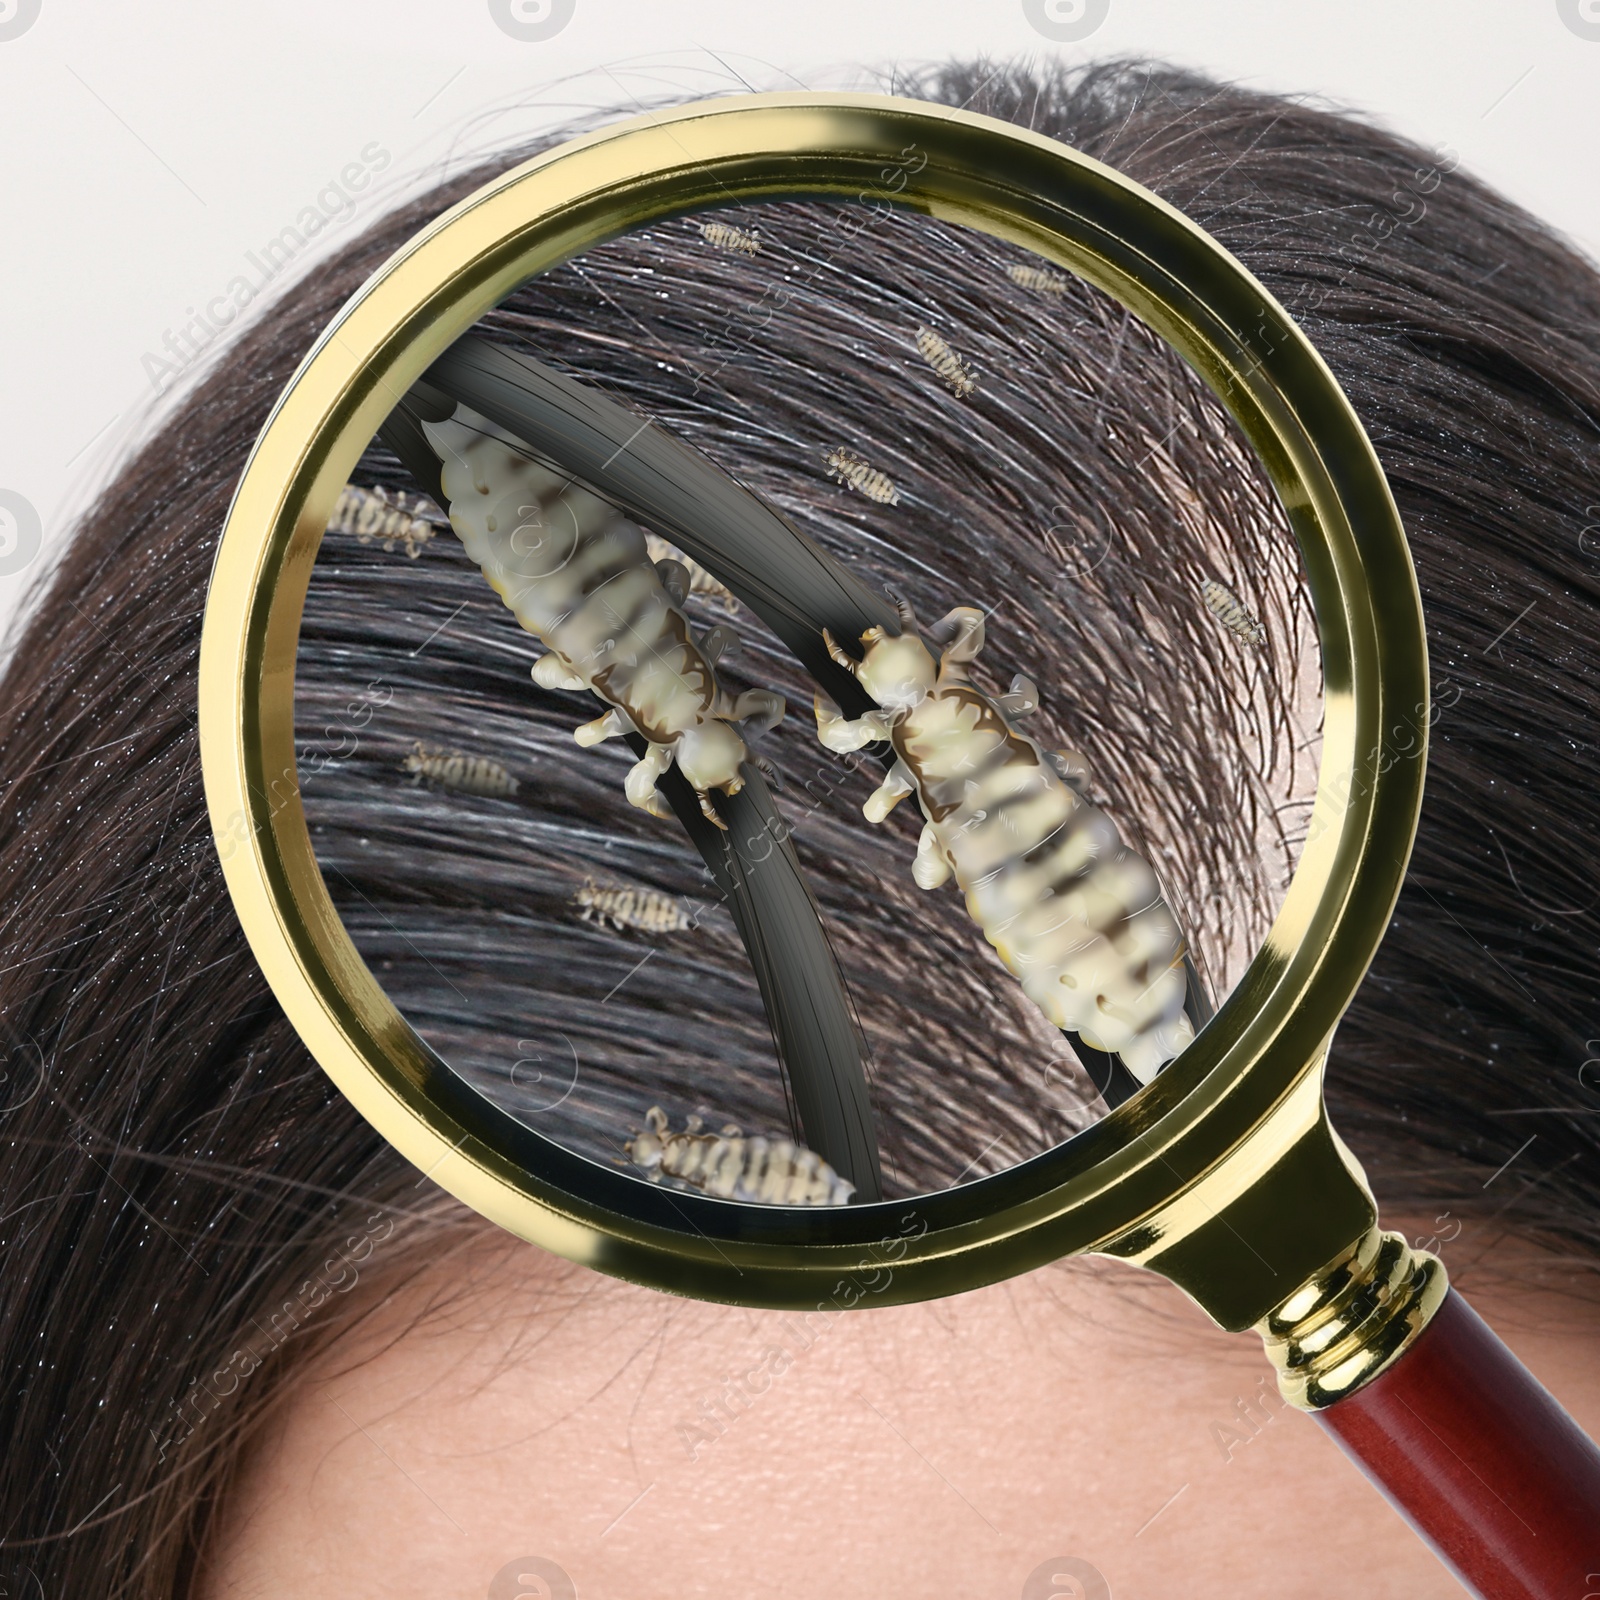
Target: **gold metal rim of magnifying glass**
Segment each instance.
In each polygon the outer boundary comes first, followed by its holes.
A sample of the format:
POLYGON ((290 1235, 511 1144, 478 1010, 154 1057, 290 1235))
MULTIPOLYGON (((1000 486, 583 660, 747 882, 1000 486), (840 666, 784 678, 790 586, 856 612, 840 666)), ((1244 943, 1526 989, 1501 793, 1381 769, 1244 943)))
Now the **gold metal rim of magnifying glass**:
MULTIPOLYGON (((1368 1231, 1375 1214, 1358 1169, 1326 1123, 1320 1083, 1327 1045, 1389 922, 1414 837, 1425 767, 1428 684, 1421 600, 1397 510, 1370 442, 1336 380, 1289 316, 1231 254, 1176 210, 1118 173, 1046 137, 970 112, 884 96, 806 92, 708 100, 614 124, 519 165, 446 212, 395 255, 349 302, 304 360, 258 438, 225 523, 208 595, 200 663, 200 738, 208 805, 229 891, 260 968, 305 1044, 351 1102, 411 1163, 489 1219, 562 1255, 640 1283, 711 1299, 788 1307, 905 1301, 976 1287, 1070 1253, 1099 1250, 1151 1264, 1185 1286, 1226 1327, 1253 1323, 1368 1231), (905 1202, 797 1211, 674 1193, 575 1155, 519 1123, 462 1083, 412 1030, 359 957, 323 885, 300 804, 293 747, 293 663, 312 564, 337 495, 377 427, 404 391, 455 338, 525 280, 621 233, 677 215, 745 202, 798 197, 910 208, 1023 246, 1106 290, 1173 345, 1222 398, 1270 472, 1303 554, 1320 631, 1325 687, 1324 743, 1317 799, 1301 861, 1262 950, 1201 1035, 1149 1088, 1074 1140, 994 1176, 905 1202)), ((860 225, 855 207, 840 207, 840 230, 860 225)))

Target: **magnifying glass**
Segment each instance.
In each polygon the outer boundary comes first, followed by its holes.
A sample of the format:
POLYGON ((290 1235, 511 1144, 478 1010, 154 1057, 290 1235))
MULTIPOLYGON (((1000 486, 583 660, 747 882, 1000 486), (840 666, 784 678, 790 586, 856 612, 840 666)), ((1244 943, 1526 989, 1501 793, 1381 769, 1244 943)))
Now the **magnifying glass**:
MULTIPOLYGON (((410 1161, 487 1217, 559 1254, 639 1283, 708 1299, 789 1308, 892 1303, 963 1291, 1083 1251, 1149 1265, 1186 1290, 1222 1327, 1260 1331, 1287 1399, 1316 1413, 1469 1585, 1486 1594, 1579 1593, 1600 1519, 1600 1454, 1447 1285, 1441 1262, 1380 1228, 1364 1178, 1324 1114, 1321 1073, 1333 1033, 1385 930, 1405 871, 1421 798, 1429 687, 1421 606, 1400 522, 1371 445, 1334 379, 1282 308, 1207 234, 1143 189, 1057 143, 984 117, 892 98, 805 94, 721 99, 612 126, 521 165, 437 219, 366 284, 308 355, 256 443, 220 542, 201 643, 201 740, 208 802, 230 892, 261 968, 307 1047, 354 1104, 410 1161), (1207 987, 1156 869, 1096 801, 1092 763, 1027 743, 1030 677, 987 682, 988 595, 951 595, 949 611, 924 616, 663 429, 571 376, 474 338, 477 320, 528 280, 632 230, 695 215, 740 234, 736 207, 804 198, 920 213, 1007 242, 1089 282, 1139 317, 1210 386, 1271 477, 1315 605, 1323 681, 1320 760, 1304 843, 1275 919, 1237 982, 1207 987), (294 659, 322 540, 361 453, 380 430, 504 600, 509 626, 543 642, 534 686, 596 699, 587 745, 630 746, 615 828, 676 826, 700 857, 750 961, 792 1102, 759 1134, 743 1122, 689 1124, 645 1093, 608 1153, 563 1130, 562 1029, 542 1027, 499 1094, 403 1015, 353 937, 313 845, 295 742, 294 659), (872 763, 884 827, 897 792, 924 813, 913 865, 919 880, 952 879, 994 955, 982 991, 1024 995, 1080 1076, 1081 1127, 1000 1167, 910 1183, 886 1166, 847 978, 761 761, 778 713, 813 720, 823 748, 872 763), (714 630, 689 619, 696 567, 748 614, 738 626, 812 686, 813 704, 775 706, 778 688, 727 689, 714 630), (576 638, 570 601, 600 592, 578 569, 592 559, 611 588, 613 628, 576 638)), ((849 493, 890 495, 889 476, 842 447, 830 464, 849 493)), ((969 374, 951 341, 929 327, 920 352, 957 398, 969 374)), ((588 922, 620 915, 628 888, 591 879, 588 922)), ((935 930, 916 947, 923 975, 949 962, 935 930)), ((418 777, 457 758, 419 750, 418 777)), ((939 1097, 939 1059, 929 1054, 927 1102, 939 1097)))

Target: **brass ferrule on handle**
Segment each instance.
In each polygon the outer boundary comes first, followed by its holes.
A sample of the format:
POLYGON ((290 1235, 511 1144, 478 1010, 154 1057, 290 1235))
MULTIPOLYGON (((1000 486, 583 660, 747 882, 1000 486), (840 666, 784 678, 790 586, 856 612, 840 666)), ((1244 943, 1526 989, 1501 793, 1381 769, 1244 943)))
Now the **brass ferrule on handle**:
POLYGON ((1349 1396, 1394 1364, 1419 1336, 1444 1301, 1449 1281, 1442 1261, 1433 1254, 1410 1247, 1402 1236, 1372 1225, 1361 1238, 1255 1324, 1277 1373, 1280 1392, 1288 1402, 1305 1411, 1322 1410, 1349 1396))

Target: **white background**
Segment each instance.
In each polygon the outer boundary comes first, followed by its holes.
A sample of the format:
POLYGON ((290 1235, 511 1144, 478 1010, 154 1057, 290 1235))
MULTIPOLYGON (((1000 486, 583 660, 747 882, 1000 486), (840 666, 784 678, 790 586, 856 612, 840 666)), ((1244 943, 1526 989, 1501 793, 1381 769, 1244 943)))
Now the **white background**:
MULTIPOLYGON (((392 159, 278 282, 445 164, 587 111, 665 95, 759 88, 874 86, 870 73, 958 55, 1091 57, 1142 52, 1268 90, 1325 94, 1427 144, 1452 146, 1464 163, 1600 256, 1600 0, 1345 0, 1336 6, 1248 0, 1110 0, 1107 17, 1083 42, 1052 43, 1030 24, 1022 0, 812 0, 780 7, 747 0, 577 0, 572 18, 552 39, 518 41, 496 24, 488 0, 283 0, 273 6, 155 0, 127 7, 82 0, 0 0, 0 210, 5 236, 0 314, 0 487, 37 509, 44 555, 23 572, 0 577, 1 619, 56 555, 75 515, 164 406, 148 372, 166 334, 249 269, 247 253, 281 232, 373 141, 392 159)), ((1035 12, 1069 19, 1085 0, 1030 0, 1035 12)), ((499 0, 536 19, 551 0, 499 0)), ((11 528, 0 508, 0 570, 11 528)))

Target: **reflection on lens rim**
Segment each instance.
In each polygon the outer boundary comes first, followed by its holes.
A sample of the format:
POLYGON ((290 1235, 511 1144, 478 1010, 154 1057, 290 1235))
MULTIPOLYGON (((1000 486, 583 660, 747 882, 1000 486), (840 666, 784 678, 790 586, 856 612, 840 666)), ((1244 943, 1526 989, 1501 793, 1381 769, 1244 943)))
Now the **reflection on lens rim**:
POLYGON ((615 124, 522 164, 452 208, 408 244, 355 295, 303 362, 257 440, 220 539, 203 628, 199 729, 208 805, 230 893, 262 972, 308 1048, 362 1114, 413 1163, 486 1217, 562 1255, 637 1282, 708 1298, 787 1307, 837 1300, 842 1272, 883 1270, 869 1292, 879 1304, 951 1293, 1129 1237, 1177 1196, 1235 1171, 1246 1185, 1320 1117, 1320 1070, 1327 1043, 1385 931, 1404 873, 1422 795, 1428 690, 1421 602, 1397 511, 1372 448, 1337 382, 1286 313, 1222 246, 1150 192, 1057 142, 987 117, 882 95, 804 94, 729 96, 615 124), (1325 680, 1324 744, 1316 808, 1303 856, 1263 949, 1198 1039, 1150 1087, 1078 1137, 1001 1173, 915 1200, 807 1211, 746 1205, 667 1190, 583 1158, 524 1126, 460 1080, 403 1020, 356 952, 327 894, 311 847, 293 769, 293 671, 301 615, 317 547, 340 489, 381 421, 411 383, 460 334, 525 280, 619 234, 673 216, 736 203, 797 197, 898 205, 1012 241, 1086 278, 1141 317, 1184 356, 1226 404, 1271 474, 1301 549, 1317 614, 1325 680))

